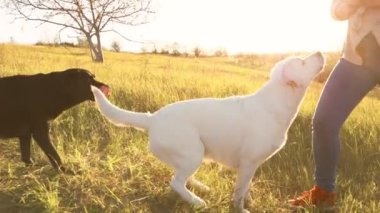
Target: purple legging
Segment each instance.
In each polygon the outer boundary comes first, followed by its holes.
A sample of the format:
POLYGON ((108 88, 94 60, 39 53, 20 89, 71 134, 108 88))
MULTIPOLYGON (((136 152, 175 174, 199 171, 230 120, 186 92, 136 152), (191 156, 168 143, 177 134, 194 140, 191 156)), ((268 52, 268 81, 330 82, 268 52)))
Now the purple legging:
POLYGON ((380 81, 380 48, 370 33, 362 42, 358 51, 364 60, 364 65, 360 66, 353 64, 343 58, 337 63, 328 79, 324 88, 317 106, 313 120, 313 133, 312 138, 314 159, 316 164, 315 171, 315 181, 317 185, 329 191, 334 191, 335 187, 336 171, 340 155, 340 149, 339 132, 344 122, 352 111, 369 91, 373 89, 380 81))

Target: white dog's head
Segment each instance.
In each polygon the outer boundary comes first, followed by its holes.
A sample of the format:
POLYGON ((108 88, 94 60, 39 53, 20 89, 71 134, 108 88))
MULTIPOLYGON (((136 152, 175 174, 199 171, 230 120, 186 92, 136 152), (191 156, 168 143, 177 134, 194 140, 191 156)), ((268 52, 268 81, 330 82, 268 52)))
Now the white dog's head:
POLYGON ((322 70, 324 66, 325 60, 323 56, 319 51, 305 58, 293 57, 288 58, 281 61, 276 64, 271 71, 270 80, 281 81, 286 85, 294 89, 298 89, 305 88, 309 85, 313 78, 322 70))

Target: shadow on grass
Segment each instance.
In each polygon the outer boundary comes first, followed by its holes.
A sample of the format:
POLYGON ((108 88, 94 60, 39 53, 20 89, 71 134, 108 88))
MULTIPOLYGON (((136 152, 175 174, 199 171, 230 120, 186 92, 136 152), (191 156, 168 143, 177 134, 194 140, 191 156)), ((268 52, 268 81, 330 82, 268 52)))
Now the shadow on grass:
MULTIPOLYGON (((171 190, 170 190, 166 193, 162 194, 162 195, 157 197, 153 197, 149 199, 148 200, 150 212, 155 213, 164 213, 162 212, 169 213, 191 213, 195 212, 197 213, 210 212, 210 208, 206 207, 207 208, 199 208, 193 207, 185 201, 175 192, 171 190)), ((198 193, 197 195, 202 195, 202 193, 198 193)), ((200 196, 203 197, 205 196, 200 196)))
POLYGON ((11 213, 15 212, 20 213, 37 213, 42 212, 45 210, 42 203, 40 203, 37 201, 32 203, 24 204, 23 204, 19 198, 9 193, 1 192, 0 193, 0 212, 4 212, 11 213))
POLYGON ((161 212, 171 213, 178 212, 178 209, 181 209, 180 205, 181 206, 186 205, 176 193, 172 191, 169 191, 169 192, 162 195, 162 196, 151 198, 149 200, 149 207, 151 212, 154 213, 163 213, 161 212))

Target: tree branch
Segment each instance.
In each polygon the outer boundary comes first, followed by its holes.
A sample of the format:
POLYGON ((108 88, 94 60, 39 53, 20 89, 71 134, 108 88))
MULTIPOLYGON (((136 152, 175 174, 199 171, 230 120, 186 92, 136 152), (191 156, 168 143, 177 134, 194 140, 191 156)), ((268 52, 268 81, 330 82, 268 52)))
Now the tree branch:
POLYGON ((62 27, 60 32, 64 29, 69 28, 73 29, 84 34, 88 41, 97 58, 99 57, 102 62, 103 58, 101 54, 101 45, 100 34, 103 32, 113 32, 118 34, 127 40, 136 42, 122 35, 115 30, 108 30, 112 27, 106 28, 112 24, 138 25, 148 23, 148 16, 155 12, 151 11, 151 0, 4 0, 7 2, 6 6, 11 13, 15 15, 16 19, 21 18, 30 21, 53 24, 62 27), (91 41, 93 36, 96 36, 97 44, 91 41))

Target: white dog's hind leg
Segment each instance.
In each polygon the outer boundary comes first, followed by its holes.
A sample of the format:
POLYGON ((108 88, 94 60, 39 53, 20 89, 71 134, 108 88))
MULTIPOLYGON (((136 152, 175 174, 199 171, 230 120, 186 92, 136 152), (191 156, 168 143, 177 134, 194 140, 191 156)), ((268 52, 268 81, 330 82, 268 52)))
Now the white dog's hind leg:
POLYGON ((239 212, 250 212, 246 210, 244 208, 244 203, 246 199, 250 199, 248 197, 251 181, 258 167, 258 165, 246 164, 242 164, 244 165, 239 166, 236 185, 233 198, 234 206, 239 212))
POLYGON ((179 194, 184 200, 193 205, 200 207, 205 207, 207 203, 186 188, 186 184, 188 180, 196 171, 202 162, 204 155, 204 148, 203 144, 200 140, 198 134, 191 128, 187 128, 183 126, 177 126, 177 129, 170 128, 170 133, 163 131, 158 131, 151 135, 151 150, 155 156, 175 169, 175 174, 170 184, 171 188, 179 194))
POLYGON ((173 179, 170 184, 173 190, 177 192, 181 197, 189 203, 195 206, 200 207, 205 207, 206 205, 205 201, 187 189, 185 185, 186 183, 187 177, 185 177, 186 175, 176 172, 175 177, 174 175, 173 179))
MULTIPOLYGON (((189 203, 196 206, 201 207, 205 207, 206 205, 205 201, 204 201, 186 188, 186 184, 188 180, 196 171, 200 165, 202 161, 203 157, 203 153, 204 149, 202 144, 202 147, 203 148, 194 150, 194 149, 189 150, 187 149, 183 149, 174 154, 178 154, 182 157, 176 159, 177 161, 172 163, 177 166, 175 166, 175 174, 170 184, 173 190, 177 192, 181 197, 189 203)), ((194 143, 198 143, 203 144, 199 140, 199 142, 195 141, 194 143)), ((191 147, 194 148, 196 147, 191 147)))
POLYGON ((186 139, 182 139, 185 144, 192 144, 185 149, 176 150, 176 152, 171 154, 176 156, 172 156, 171 160, 174 162, 168 162, 169 164, 174 166, 175 174, 172 181, 170 185, 174 191, 175 191, 184 199, 189 203, 195 206, 200 207, 205 207, 207 203, 186 188, 186 183, 191 176, 195 173, 202 162, 203 158, 204 148, 202 143, 199 139, 190 141, 187 137, 186 139))
POLYGON ((201 182, 193 177, 191 177, 190 179, 189 177, 188 183, 189 185, 199 189, 200 190, 207 192, 210 191, 210 188, 206 185, 201 182))

